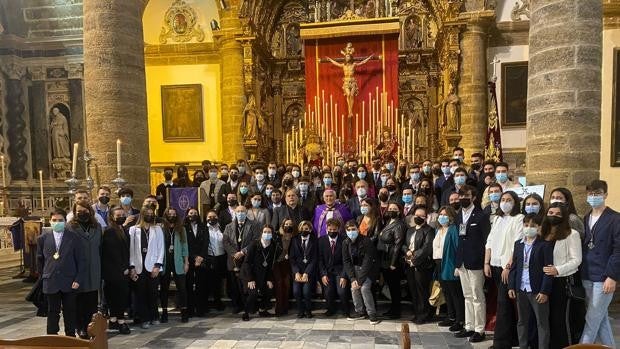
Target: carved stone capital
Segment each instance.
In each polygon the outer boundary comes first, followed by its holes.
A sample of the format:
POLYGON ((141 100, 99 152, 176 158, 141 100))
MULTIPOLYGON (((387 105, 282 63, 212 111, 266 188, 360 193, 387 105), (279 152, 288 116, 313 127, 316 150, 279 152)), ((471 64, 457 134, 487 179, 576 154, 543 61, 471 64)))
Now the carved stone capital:
POLYGON ((68 74, 68 79, 83 79, 84 75, 84 68, 82 63, 73 63, 65 65, 65 69, 67 70, 68 74))
POLYGON ((28 70, 30 74, 32 81, 42 81, 46 80, 46 68, 43 66, 35 66, 33 67, 28 67, 28 70))
POLYGON ((9 79, 14 80, 21 80, 21 78, 23 78, 26 73, 26 68, 21 64, 15 61, 10 61, 12 62, 7 62, 7 63, 0 66, 0 70, 3 72, 7 75, 9 79))

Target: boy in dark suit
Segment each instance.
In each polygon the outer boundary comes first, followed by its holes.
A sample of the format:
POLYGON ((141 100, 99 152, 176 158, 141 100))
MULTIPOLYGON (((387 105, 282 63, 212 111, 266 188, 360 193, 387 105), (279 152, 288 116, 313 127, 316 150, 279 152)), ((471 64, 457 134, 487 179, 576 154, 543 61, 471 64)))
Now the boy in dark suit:
POLYGON ((327 234, 319 239, 319 270, 327 306, 326 316, 330 316, 336 314, 337 310, 336 303, 336 295, 340 300, 344 316, 349 316, 348 289, 348 281, 345 274, 343 266, 342 249, 343 240, 347 237, 343 234, 340 234, 340 221, 336 219, 330 219, 327 223, 327 234))
POLYGON ((47 232, 38 237, 37 248, 37 263, 43 283, 43 292, 47 297, 48 305, 47 334, 57 335, 59 330, 60 311, 62 306, 65 332, 67 336, 75 337, 76 331, 76 308, 77 290, 82 283, 86 275, 86 267, 85 260, 76 234, 65 228, 65 212, 61 210, 55 210, 50 217, 52 232, 47 232))
POLYGON ((528 214, 524 219, 524 239, 516 241, 512 259, 512 268, 509 275, 509 297, 517 300, 519 318, 517 328, 520 348, 528 348, 528 334, 530 311, 530 306, 536 317, 538 332, 538 342, 541 349, 549 348, 550 331, 549 320, 549 304, 548 299, 552 289, 553 276, 548 275, 543 272, 544 267, 553 264, 553 244, 538 237, 541 218, 534 214, 528 214))

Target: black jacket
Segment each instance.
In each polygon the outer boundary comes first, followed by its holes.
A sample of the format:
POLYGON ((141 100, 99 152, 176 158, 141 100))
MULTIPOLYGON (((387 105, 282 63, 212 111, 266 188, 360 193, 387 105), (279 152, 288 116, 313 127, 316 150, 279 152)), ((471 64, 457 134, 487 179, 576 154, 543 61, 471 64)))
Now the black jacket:
MULTIPOLYGON (((552 285, 554 277, 547 275, 543 272, 543 268, 548 265, 553 265, 553 252, 555 244, 554 242, 545 241, 538 237, 533 243, 530 253, 528 267, 530 286, 533 294, 542 293, 546 295, 550 295, 552 290, 552 285)), ((512 263, 512 267, 509 274, 509 279, 508 288, 517 291, 521 289, 522 274, 524 270, 524 250, 525 246, 524 241, 520 240, 515 242, 512 263)))
POLYGON ((294 226, 297 226, 301 221, 308 220, 312 220, 313 215, 311 213, 307 208, 299 204, 293 209, 286 204, 282 206, 273 210, 271 225, 272 225, 277 232, 285 220, 290 219, 294 220, 294 226))
POLYGON ((223 236, 223 243, 224 249, 228 255, 227 260, 227 266, 229 271, 233 271, 235 266, 241 268, 242 261, 234 261, 233 256, 236 252, 243 251, 247 254, 247 248, 251 243, 259 238, 262 233, 261 228, 259 224, 249 219, 246 220, 243 226, 241 236, 240 235, 241 242, 238 241, 237 236, 237 230, 238 224, 236 219, 226 226, 223 236))
MULTIPOLYGON (((433 242, 435 235, 435 230, 427 224, 425 224, 418 229, 415 227, 410 227, 407 232, 405 241, 401 248, 405 256, 411 245, 411 239, 414 238, 414 252, 413 267, 421 269, 431 269, 434 265, 432 258, 433 248, 433 242)), ((405 263, 406 268, 411 266, 407 263, 405 263)))
POLYGON ((303 274, 308 274, 310 280, 316 279, 318 267, 318 238, 311 232, 305 252, 302 248, 302 239, 301 234, 293 237, 290 245, 289 256, 292 272, 294 274, 298 273, 303 274), (306 259, 306 263, 304 263, 304 259, 306 259))
POLYGON ((115 228, 110 226, 106 228, 102 237, 102 250, 101 257, 103 262, 102 265, 102 276, 103 280, 114 281, 119 281, 124 280, 128 277, 123 273, 129 269, 129 239, 123 230, 119 236, 115 228))
MULTIPOLYGON (((370 227, 367 233, 367 237, 372 241, 375 246, 377 245, 378 236, 382 230, 383 226, 383 219, 380 217, 378 217, 374 225, 370 227)), ((358 226, 360 225, 362 221, 364 216, 359 216, 356 218, 356 222, 358 226)))
POLYGON ((205 259, 208 257, 208 254, 210 242, 209 232, 207 224, 201 222, 197 222, 197 232, 192 231, 192 224, 188 221, 184 225, 187 237, 188 248, 189 252, 189 259, 190 265, 193 264, 196 257, 199 256, 205 259))
POLYGON ((381 267, 386 269, 392 266, 396 267, 399 266, 399 258, 407 229, 406 223, 399 217, 398 219, 388 223, 379 234, 377 248, 381 257, 381 267))
MULTIPOLYGON (((463 265, 466 269, 473 270, 482 270, 484 266, 485 246, 487 238, 491 228, 489 215, 485 214, 479 207, 475 207, 472 212, 466 226, 466 232, 464 236, 459 233, 459 242, 456 253, 456 259, 455 264, 458 269, 463 265)), ((455 224, 459 227, 462 222, 462 208, 457 213, 455 224)))
POLYGON ((359 235, 353 243, 348 237, 343 244, 343 263, 346 274, 349 280, 353 281, 357 281, 360 286, 363 285, 367 278, 370 278, 373 282, 378 278, 379 272, 379 263, 377 263, 377 259, 376 248, 369 238, 359 235))
POLYGON ((321 237, 318 242, 319 246, 319 273, 321 277, 334 274, 341 278, 347 278, 344 269, 342 251, 343 241, 348 237, 344 234, 340 234, 337 238, 333 255, 332 253, 331 244, 329 236, 327 235, 321 237))
POLYGON ((43 293, 48 294, 53 294, 61 291, 67 293, 72 291, 71 287, 73 282, 77 282, 80 286, 85 282, 87 270, 86 261, 82 245, 75 233, 68 229, 65 229, 60 247, 58 251, 59 255, 58 259, 52 258, 56 252, 55 240, 52 232, 45 233, 39 236, 37 243, 37 263, 43 284, 43 293))
POLYGON ((271 241, 270 245, 265 248, 264 249, 261 242, 258 238, 248 245, 247 250, 247 254, 241 268, 241 277, 243 280, 249 282, 254 280, 259 288, 265 287, 267 281, 273 282, 273 267, 277 254, 278 249, 275 241, 271 241), (264 265, 265 261, 268 265, 264 265))

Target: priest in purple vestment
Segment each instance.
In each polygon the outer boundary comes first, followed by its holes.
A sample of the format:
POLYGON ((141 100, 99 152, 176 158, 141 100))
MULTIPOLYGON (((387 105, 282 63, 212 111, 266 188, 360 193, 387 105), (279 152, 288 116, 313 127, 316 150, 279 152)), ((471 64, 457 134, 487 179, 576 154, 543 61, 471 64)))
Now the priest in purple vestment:
POLYGON ((341 233, 344 233, 344 229, 345 223, 353 218, 347 206, 344 204, 337 202, 336 197, 336 192, 332 189, 326 189, 323 193, 323 199, 326 204, 319 205, 315 210, 313 222, 313 226, 319 237, 327 235, 327 221, 332 218, 339 220, 341 224, 340 227, 341 233))

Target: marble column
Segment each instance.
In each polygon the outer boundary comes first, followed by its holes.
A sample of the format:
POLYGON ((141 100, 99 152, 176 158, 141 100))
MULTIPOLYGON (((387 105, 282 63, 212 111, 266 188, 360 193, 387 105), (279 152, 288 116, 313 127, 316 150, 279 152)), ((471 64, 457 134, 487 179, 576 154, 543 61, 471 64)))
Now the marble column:
POLYGON ((92 176, 98 178, 98 184, 109 184, 116 176, 116 140, 120 139, 122 143, 122 176, 127 182, 127 186, 134 190, 136 199, 141 201, 145 194, 149 193, 149 148, 146 97, 144 51, 142 16, 147 0, 84 0, 83 8, 84 16, 84 82, 86 114, 87 145, 97 167, 97 172, 92 176))
POLYGON ((6 95, 5 99, 6 105, 6 117, 8 144, 7 151, 9 160, 8 171, 12 180, 27 180, 29 173, 27 169, 28 161, 28 156, 26 152, 28 149, 27 129, 24 100, 24 89, 21 81, 26 72, 25 68, 16 62, 12 62, 1 67, 7 77, 6 86, 6 95))
POLYGON ((235 38, 242 32, 242 26, 240 20, 236 14, 235 5, 231 4, 231 8, 220 12, 221 29, 218 40, 220 45, 221 65, 222 72, 221 77, 221 113, 222 137, 223 161, 229 163, 235 162, 238 159, 245 159, 247 156, 243 144, 243 132, 242 128, 243 120, 243 112, 246 100, 244 90, 243 53, 242 44, 235 38))
MULTIPOLYGON (((488 119, 487 63, 486 56, 488 35, 487 31, 492 15, 481 16, 477 13, 465 13, 460 15, 466 19, 466 28, 462 35, 460 48, 462 57, 462 64, 458 92, 461 102, 461 119, 460 133, 462 137, 459 145, 465 149, 466 157, 475 152, 480 152, 484 150, 488 119)), ((445 149, 451 154, 453 149, 445 149)), ((483 14, 489 11, 482 11, 483 14)))
POLYGON ((529 38, 529 65, 528 80, 526 161, 528 182, 534 184, 545 184, 549 190, 557 186, 568 187, 574 194, 576 207, 583 213, 585 208, 585 185, 592 180, 599 178, 600 156, 602 18, 602 2, 598 0, 533 0, 530 5, 531 11, 529 38))

